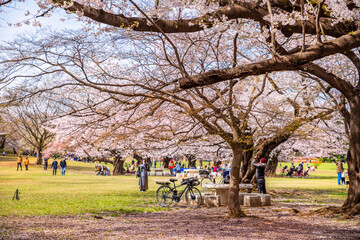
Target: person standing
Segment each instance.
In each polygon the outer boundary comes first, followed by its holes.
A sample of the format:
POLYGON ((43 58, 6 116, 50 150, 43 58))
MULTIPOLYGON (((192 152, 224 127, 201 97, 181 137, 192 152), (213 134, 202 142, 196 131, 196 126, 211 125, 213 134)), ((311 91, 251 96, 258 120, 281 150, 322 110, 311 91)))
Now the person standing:
POLYGON ((64 159, 63 158, 60 162, 61 171, 61 175, 65 175, 66 167, 66 160, 64 159))
POLYGON ((58 166, 58 163, 55 157, 54 160, 55 161, 53 161, 51 166, 53 170, 53 175, 56 175, 58 166))
POLYGON ((336 167, 338 178, 337 177, 338 181, 338 185, 341 185, 341 178, 342 172, 344 171, 343 164, 343 160, 344 162, 343 158, 342 160, 336 163, 336 167))
POLYGON ((26 170, 27 171, 28 170, 29 162, 28 156, 26 156, 26 158, 24 162, 26 170))
POLYGON ((181 171, 181 167, 180 162, 177 162, 175 167, 176 173, 180 173, 181 171))
POLYGON ((256 170, 256 174, 258 193, 264 192, 262 193, 266 194, 265 179, 265 172, 266 164, 267 160, 265 158, 261 158, 259 163, 255 161, 258 159, 258 155, 253 161, 252 164, 255 166, 256 170))
POLYGON ((17 172, 19 169, 19 165, 22 172, 22 160, 23 162, 21 155, 18 155, 17 162, 17 172))
POLYGON ((349 182, 350 182, 349 178, 348 171, 345 171, 345 177, 346 191, 348 191, 349 187, 349 182))
POLYGON ((150 169, 150 166, 147 164, 145 160, 141 160, 138 171, 140 172, 139 183, 140 191, 143 192, 147 190, 148 188, 148 176, 147 171, 151 170, 150 169))
POLYGON ((173 159, 171 159, 169 163, 168 169, 169 167, 171 176, 173 176, 173 170, 175 167, 175 165, 173 159))
POLYGON ((44 158, 44 170, 47 170, 48 166, 48 158, 44 158))

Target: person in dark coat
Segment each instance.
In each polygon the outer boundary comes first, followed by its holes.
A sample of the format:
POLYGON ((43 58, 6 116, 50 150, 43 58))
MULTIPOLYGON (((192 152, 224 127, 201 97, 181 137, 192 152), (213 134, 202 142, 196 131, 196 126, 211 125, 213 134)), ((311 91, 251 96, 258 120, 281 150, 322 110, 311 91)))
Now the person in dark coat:
POLYGON ((60 162, 61 171, 61 175, 65 175, 66 167, 66 160, 64 159, 63 158, 60 162))
POLYGON ((54 158, 54 162, 53 160, 51 167, 53 168, 53 175, 56 175, 58 166, 58 162, 57 162, 56 158, 54 158))
POLYGON ((255 166, 256 170, 256 174, 258 193, 264 192, 262 193, 266 194, 265 179, 265 172, 266 164, 267 160, 265 158, 261 158, 259 163, 255 161, 259 159, 257 158, 255 158, 252 164, 255 166))
POLYGON ((143 192, 147 190, 148 188, 148 176, 147 171, 151 170, 150 169, 149 165, 143 160, 140 161, 139 169, 140 175, 139 179, 139 183, 140 191, 143 192))
POLYGON ((48 158, 44 158, 44 170, 47 170, 48 166, 48 158))

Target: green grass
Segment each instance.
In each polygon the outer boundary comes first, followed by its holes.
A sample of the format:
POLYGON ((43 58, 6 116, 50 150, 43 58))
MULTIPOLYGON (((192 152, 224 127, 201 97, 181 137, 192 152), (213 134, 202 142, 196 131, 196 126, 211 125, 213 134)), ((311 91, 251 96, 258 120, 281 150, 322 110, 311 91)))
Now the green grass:
MULTIPOLYGON (((31 157, 31 164, 27 172, 23 166, 23 171, 16 171, 16 157, 10 156, 0 157, 0 216, 15 215, 19 216, 34 215, 62 215, 87 213, 94 214, 105 212, 112 214, 135 212, 148 212, 162 210, 155 201, 155 194, 158 186, 154 181, 160 177, 149 177, 149 190, 143 193, 138 190, 138 179, 134 176, 95 176, 94 171, 94 164, 88 163, 68 161, 66 176, 61 176, 59 168, 58 175, 53 177, 51 167, 45 172, 42 166, 34 165, 35 159, 31 157), (20 200, 11 200, 16 189, 20 190, 20 200)), ((322 164, 316 172, 311 174, 309 179, 267 178, 267 189, 272 190, 280 189, 305 193, 303 197, 293 192, 288 195, 289 201, 303 201, 318 202, 331 201, 335 203, 343 202, 346 197, 345 186, 337 186, 335 164, 322 164)), ((108 163, 109 168, 113 166, 108 163)))
MULTIPOLYGON (((24 166, 22 171, 16 171, 16 161, 15 157, 6 157, 0 159, 0 215, 45 215, 49 214, 54 215, 61 215, 83 213, 94 213, 108 211, 114 211, 122 213, 128 212, 155 211, 160 209, 154 197, 157 187, 153 178, 150 177, 149 191, 144 193, 139 192, 138 183, 138 179, 133 176, 97 176, 93 173, 95 169, 93 164, 79 162, 67 161, 67 171, 65 176, 61 176, 59 168, 57 176, 53 176, 51 169, 44 171, 42 166, 30 165, 29 171, 25 171, 24 166), (17 188, 20 192, 20 201, 11 200, 17 188)), ((33 164, 35 159, 30 159, 33 164)))

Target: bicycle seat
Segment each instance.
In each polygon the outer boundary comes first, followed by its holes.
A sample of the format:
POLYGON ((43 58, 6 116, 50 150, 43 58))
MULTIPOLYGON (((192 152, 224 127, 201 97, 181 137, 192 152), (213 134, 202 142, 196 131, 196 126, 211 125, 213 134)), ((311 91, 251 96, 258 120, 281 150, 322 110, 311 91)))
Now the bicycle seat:
POLYGON ((170 182, 175 182, 179 180, 176 179, 169 179, 170 182))

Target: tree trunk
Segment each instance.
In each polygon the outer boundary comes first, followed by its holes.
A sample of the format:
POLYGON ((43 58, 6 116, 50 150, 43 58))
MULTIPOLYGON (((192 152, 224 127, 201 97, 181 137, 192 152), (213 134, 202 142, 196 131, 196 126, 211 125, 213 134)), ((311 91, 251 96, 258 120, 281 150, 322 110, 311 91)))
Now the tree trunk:
POLYGON ((113 171, 113 175, 123 175, 125 174, 124 165, 125 159, 124 159, 120 156, 115 156, 113 166, 114 167, 113 171))
POLYGON ((360 211, 360 98, 358 95, 353 101, 349 101, 351 109, 350 116, 350 145, 349 143, 350 148, 348 154, 347 160, 348 166, 348 171, 350 182, 348 196, 343 206, 344 208, 348 209, 348 213, 353 214, 358 214, 360 211))
POLYGON ((271 158, 270 158, 267 164, 265 172, 266 177, 271 177, 276 176, 276 171, 278 163, 278 158, 279 157, 275 156, 271 158))
POLYGON ((168 168, 170 160, 172 159, 168 157, 165 157, 163 162, 163 166, 164 168, 168 168))
POLYGON ((234 144, 230 147, 232 147, 233 157, 232 165, 231 166, 230 179, 229 200, 228 211, 229 217, 244 217, 245 215, 241 209, 240 207, 239 196, 240 171, 241 164, 243 156, 242 149, 240 145, 241 144, 234 144))
POLYGON ((191 154, 187 154, 185 155, 188 160, 188 168, 196 167, 196 159, 195 155, 191 154))
POLYGON ((36 165, 42 165, 43 161, 42 163, 43 158, 42 149, 41 148, 37 148, 37 158, 36 165))
POLYGON ((6 135, 2 135, 0 138, 0 147, 1 151, 4 151, 6 140, 6 135))

